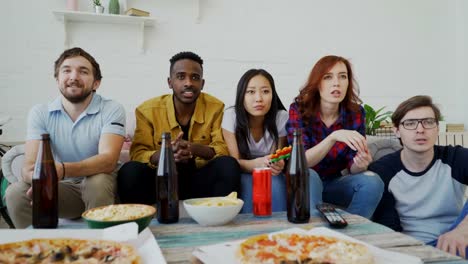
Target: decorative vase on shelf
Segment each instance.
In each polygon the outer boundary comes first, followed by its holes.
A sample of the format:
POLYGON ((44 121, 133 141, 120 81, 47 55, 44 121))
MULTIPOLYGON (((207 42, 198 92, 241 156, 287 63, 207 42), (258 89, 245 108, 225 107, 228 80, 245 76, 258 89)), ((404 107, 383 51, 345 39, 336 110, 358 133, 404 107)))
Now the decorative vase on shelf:
POLYGON ((116 15, 120 14, 120 8, 119 1, 117 0, 110 0, 109 3, 109 13, 112 14, 118 14, 116 15))
POLYGON ((66 2, 66 6, 67 10, 72 11, 78 11, 78 0, 67 0, 66 2))
POLYGON ((95 13, 100 14, 102 14, 104 11, 104 7, 102 6, 95 6, 95 13))

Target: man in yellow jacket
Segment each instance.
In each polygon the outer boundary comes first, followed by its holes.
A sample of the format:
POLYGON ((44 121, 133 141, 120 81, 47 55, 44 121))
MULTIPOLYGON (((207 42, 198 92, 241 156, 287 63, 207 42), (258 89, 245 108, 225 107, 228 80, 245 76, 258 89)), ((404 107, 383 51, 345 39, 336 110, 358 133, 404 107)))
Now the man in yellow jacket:
POLYGON ((222 136, 221 123, 223 116, 224 103, 212 96, 201 92, 204 86, 203 71, 203 61, 197 54, 190 52, 182 52, 173 56, 170 60, 170 75, 168 79, 168 84, 173 93, 153 98, 139 105, 135 111, 136 119, 136 128, 130 152, 131 161, 127 163, 120 169, 118 177, 118 189, 121 201, 125 203, 135 203, 154 204, 156 200, 155 178, 161 147, 161 136, 163 132, 170 132, 173 143, 174 157, 178 171, 179 199, 184 199, 201 197, 224 196, 233 191, 238 191, 240 184, 240 168, 236 160, 228 155, 228 151, 222 136))

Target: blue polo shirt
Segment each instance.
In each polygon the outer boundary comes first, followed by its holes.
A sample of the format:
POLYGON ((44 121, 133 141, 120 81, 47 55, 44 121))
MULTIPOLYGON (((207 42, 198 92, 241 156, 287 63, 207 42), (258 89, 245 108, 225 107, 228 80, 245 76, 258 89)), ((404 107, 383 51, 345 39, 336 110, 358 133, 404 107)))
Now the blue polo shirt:
POLYGON ((61 96, 57 97, 54 101, 49 104, 42 104, 34 106, 30 111, 28 117, 27 140, 41 140, 41 134, 47 133, 50 134, 52 148, 55 160, 65 162, 78 162, 98 154, 98 146, 102 134, 115 134, 125 136, 125 111, 122 105, 114 101, 104 98, 94 92, 92 100, 83 113, 73 122, 62 106, 61 100, 61 96))

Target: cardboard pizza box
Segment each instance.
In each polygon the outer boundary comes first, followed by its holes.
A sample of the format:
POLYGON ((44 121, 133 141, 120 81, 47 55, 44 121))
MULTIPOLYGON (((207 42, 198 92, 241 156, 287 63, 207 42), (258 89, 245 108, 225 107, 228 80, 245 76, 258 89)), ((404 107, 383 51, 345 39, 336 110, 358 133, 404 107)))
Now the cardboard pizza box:
POLYGON ((165 264, 166 262, 163 256, 160 247, 148 227, 139 234, 138 233, 138 225, 133 222, 102 229, 0 229, 0 244, 20 241, 38 238, 65 238, 88 239, 96 239, 109 240, 123 242, 127 242, 135 247, 142 258, 144 264, 159 263, 165 264))
MULTIPOLYGON (((415 264, 422 264, 423 262, 420 258, 400 253, 388 251, 374 246, 333 230, 323 227, 316 227, 318 228, 313 228, 307 231, 299 228, 294 228, 288 229, 278 232, 271 233, 271 234, 284 233, 293 233, 313 235, 322 235, 334 237, 362 244, 367 246, 374 256, 376 264, 392 264, 396 263, 415 264)), ((237 247, 245 240, 238 240, 236 241, 226 242, 213 245, 199 247, 194 250, 193 255, 204 264, 211 264, 218 263, 233 264, 238 263, 236 256, 237 247)))

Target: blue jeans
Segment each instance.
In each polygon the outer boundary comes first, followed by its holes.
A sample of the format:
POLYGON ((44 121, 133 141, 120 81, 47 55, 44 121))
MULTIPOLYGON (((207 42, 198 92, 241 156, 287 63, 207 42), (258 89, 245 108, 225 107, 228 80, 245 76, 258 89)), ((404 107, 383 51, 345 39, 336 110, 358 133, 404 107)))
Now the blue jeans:
MULTIPOLYGON (((286 189, 285 176, 282 174, 276 176, 272 176, 272 212, 282 211, 286 211, 286 189)), ((241 174, 241 184, 240 197, 244 202, 243 209, 242 207, 241 213, 252 213, 253 209, 252 198, 252 174, 241 174)))
POLYGON ((320 215, 315 206, 323 201, 347 208, 346 211, 353 214, 357 214, 367 218, 370 218, 373 214, 382 196, 384 188, 384 184, 378 175, 370 171, 366 171, 358 174, 348 175, 333 179, 322 181, 317 172, 309 168, 310 180, 310 197, 311 215, 320 215))
MULTIPOLYGON (((451 226, 447 232, 451 231, 457 227, 461 222, 468 214, 468 201, 466 201, 464 206, 459 216, 458 217, 451 226)), ((438 242, 438 239, 432 241, 427 243, 427 245, 432 245, 430 246, 436 247, 438 242)), ((468 248, 465 248, 465 256, 468 256, 468 248)), ((457 255, 459 256, 459 254, 457 251, 457 255)))

